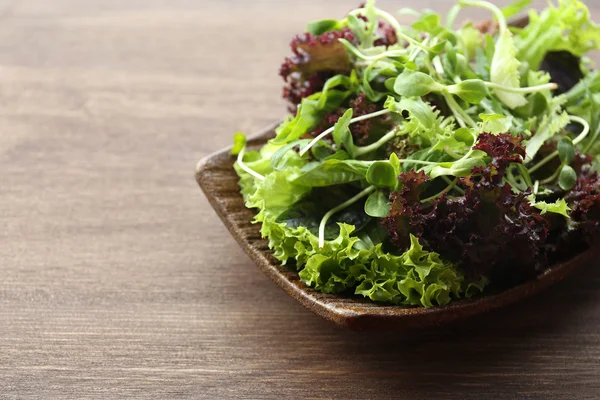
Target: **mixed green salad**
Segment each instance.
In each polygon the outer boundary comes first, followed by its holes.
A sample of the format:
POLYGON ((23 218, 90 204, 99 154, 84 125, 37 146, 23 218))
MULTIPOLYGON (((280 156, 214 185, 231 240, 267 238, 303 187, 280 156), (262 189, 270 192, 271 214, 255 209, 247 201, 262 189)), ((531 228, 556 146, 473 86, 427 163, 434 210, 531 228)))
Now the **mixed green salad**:
POLYGON ((600 77, 586 55, 600 48, 600 27, 591 21, 588 9, 580 0, 560 0, 539 13, 529 10, 529 24, 518 28, 506 23, 527 7, 529 1, 520 0, 502 9, 487 1, 461 0, 444 18, 432 11, 399 10, 412 24, 402 26, 395 17, 369 1, 340 20, 330 19, 309 23, 306 31, 291 42, 292 53, 279 70, 285 81, 284 93, 292 113, 276 130, 276 136, 257 151, 247 151, 245 136, 236 133, 233 154, 237 155, 235 166, 246 207, 258 210, 255 220, 278 261, 297 270, 303 283, 324 293, 364 296, 376 302, 429 307, 519 284, 590 247, 600 231, 600 178, 597 171, 600 151, 600 77), (455 28, 461 10, 474 7, 489 13, 490 20, 455 28))

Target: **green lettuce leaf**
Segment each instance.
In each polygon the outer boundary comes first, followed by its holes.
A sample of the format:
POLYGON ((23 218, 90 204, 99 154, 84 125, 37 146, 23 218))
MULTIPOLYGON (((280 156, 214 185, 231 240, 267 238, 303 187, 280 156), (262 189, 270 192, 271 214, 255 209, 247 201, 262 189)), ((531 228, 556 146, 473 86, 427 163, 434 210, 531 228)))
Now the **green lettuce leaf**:
POLYGON ((529 65, 530 69, 537 70, 548 52, 555 51, 568 51, 579 58, 589 52, 600 48, 600 27, 591 20, 589 10, 581 0, 559 0, 557 6, 550 2, 548 6, 541 14, 531 11, 529 15, 529 24, 519 32, 515 39, 515 44, 518 51, 518 58, 529 65))
POLYGON ((369 163, 355 160, 346 160, 330 159, 320 163, 315 162, 307 165, 303 168, 299 176, 292 178, 294 184, 307 187, 320 187, 329 186, 358 181, 365 179, 369 167, 369 163))
MULTIPOLYGON (((494 54, 491 65, 490 78, 492 83, 510 88, 520 88, 520 78, 519 69, 521 64, 517 56, 517 50, 513 41, 513 34, 508 30, 501 33, 496 43, 494 54)), ((528 104, 524 95, 496 89, 494 94, 508 107, 513 109, 528 104)))
POLYGON ((236 162, 233 167, 240 178, 239 182, 242 195, 248 208, 256 208, 262 211, 266 210, 275 217, 283 212, 310 192, 310 188, 293 184, 292 180, 301 175, 301 168, 307 163, 295 152, 289 151, 282 158, 286 165, 286 170, 274 171, 270 159, 280 146, 267 144, 258 152, 249 152, 244 155, 244 161, 247 166, 265 177, 262 181, 257 180, 241 168, 236 162))
MULTIPOLYGON (((278 129, 276 137, 270 141, 275 144, 284 144, 296 140, 313 129, 321 122, 322 118, 330 112, 338 108, 350 94, 350 91, 343 91, 327 89, 323 92, 316 93, 308 97, 304 98, 298 108, 296 115, 293 119, 285 121, 278 129)), ((336 86, 345 82, 343 78, 333 77, 332 80, 341 80, 334 83, 336 86)))
POLYGON ((377 226, 358 235, 356 229, 364 226, 363 218, 358 218, 352 213, 338 216, 340 220, 355 221, 356 225, 338 222, 339 229, 337 233, 330 227, 323 247, 319 248, 319 237, 315 234, 317 221, 297 223, 292 218, 303 213, 293 213, 305 200, 315 189, 295 183, 306 163, 296 152, 290 151, 283 155, 286 168, 282 170, 273 170, 269 158, 282 146, 266 145, 260 152, 248 152, 243 161, 266 178, 258 181, 235 164, 234 168, 240 177, 240 185, 247 207, 259 209, 254 221, 261 224, 261 235, 268 239, 274 257, 285 264, 293 260, 301 279, 305 284, 325 293, 352 293, 364 296, 378 302, 429 307, 448 304, 452 299, 474 295, 481 292, 487 282, 466 282, 464 276, 455 265, 441 259, 438 253, 425 251, 416 237, 411 237, 411 246, 405 253, 398 255, 385 252, 377 226))
POLYGON ((541 210, 541 214, 545 214, 549 212, 558 214, 562 215, 567 218, 570 218, 568 212, 571 211, 564 198, 558 200, 554 203, 549 203, 542 201, 536 201, 535 195, 531 195, 526 198, 530 201, 531 206, 541 210))
POLYGON ((529 127, 529 131, 535 131, 535 134, 526 143, 527 159, 533 159, 544 143, 565 128, 569 122, 569 115, 562 108, 566 100, 565 96, 559 96, 551 99, 548 109, 539 124, 537 124, 537 118, 534 116, 533 122, 529 127))
POLYGON ((340 223, 340 234, 336 239, 326 241, 324 248, 318 248, 318 238, 303 226, 292 230, 283 224, 278 224, 271 221, 263 221, 262 233, 269 237, 269 242, 274 251, 274 256, 284 263, 294 257, 300 278, 305 284, 325 293, 353 292, 379 302, 430 307, 434 305, 445 305, 453 298, 458 298, 466 294, 467 285, 463 276, 452 264, 442 261, 437 253, 424 251, 416 238, 411 237, 411 249, 399 256, 384 252, 381 244, 365 249, 357 244, 363 243, 359 237, 353 236, 354 226, 340 223))

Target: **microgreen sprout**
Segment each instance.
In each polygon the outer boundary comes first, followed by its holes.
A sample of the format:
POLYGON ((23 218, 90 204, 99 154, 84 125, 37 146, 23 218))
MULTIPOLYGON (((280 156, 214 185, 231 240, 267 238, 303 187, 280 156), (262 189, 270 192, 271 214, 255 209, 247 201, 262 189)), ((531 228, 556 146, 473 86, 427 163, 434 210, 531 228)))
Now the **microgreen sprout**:
POLYGON ((359 193, 345 202, 328 211, 323 217, 319 225, 319 248, 323 248, 325 244, 325 228, 330 218, 334 215, 340 211, 345 209, 375 191, 377 187, 370 186, 359 193))
MULTIPOLYGON (((590 132, 590 127, 587 121, 580 117, 576 116, 569 116, 570 121, 581 124, 583 128, 582 132, 572 141, 573 145, 576 145, 582 142, 590 132)), ((528 170, 530 174, 535 172, 558 156, 559 156, 559 150, 552 152, 552 153, 530 168, 528 170)))
POLYGON ((255 178, 262 181, 266 178, 257 172, 253 170, 245 164, 244 159, 245 152, 247 143, 246 142, 246 137, 240 133, 236 133, 234 136, 234 145, 232 149, 232 154, 237 156, 237 163, 240 168, 255 178))
MULTIPOLYGON (((314 139, 307 145, 302 149, 301 149, 299 153, 302 157, 311 148, 317 143, 328 135, 334 132, 334 127, 331 127, 323 132, 314 139)), ((385 115, 390 113, 390 110, 385 109, 373 113, 351 119, 350 124, 385 115)))

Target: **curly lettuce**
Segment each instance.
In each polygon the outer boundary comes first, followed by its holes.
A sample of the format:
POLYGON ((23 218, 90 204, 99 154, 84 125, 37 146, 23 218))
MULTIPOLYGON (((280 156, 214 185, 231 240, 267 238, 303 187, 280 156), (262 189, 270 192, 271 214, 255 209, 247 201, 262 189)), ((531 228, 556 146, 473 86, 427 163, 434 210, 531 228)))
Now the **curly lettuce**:
POLYGON ((237 161, 234 167, 240 178, 239 184, 247 207, 258 209, 254 222, 261 223, 261 235, 269 239, 269 246, 273 251, 273 256, 284 264, 292 264, 297 268, 301 280, 307 285, 325 293, 352 293, 366 297, 374 301, 395 304, 429 307, 448 304, 451 300, 480 293, 488 282, 484 279, 478 282, 467 282, 463 274, 454 264, 442 259, 437 253, 424 250, 418 239, 412 235, 409 250, 399 255, 385 252, 382 242, 367 233, 357 235, 356 226, 338 221, 339 232, 337 236, 325 241, 324 247, 319 247, 319 237, 307 226, 294 226, 278 220, 280 216, 297 205, 300 201, 310 195, 312 188, 294 183, 306 162, 291 150, 284 155, 286 166, 285 170, 273 170, 269 159, 278 146, 267 145, 258 152, 249 152, 243 155, 242 162, 265 177, 261 181, 248 174, 237 161))
POLYGON ((600 26, 596 25, 591 19, 589 10, 581 0, 559 0, 557 6, 550 2, 547 8, 539 14, 533 10, 529 14, 529 22, 526 27, 518 31, 514 38, 514 42, 517 49, 517 58, 528 65, 531 70, 538 70, 547 52, 566 51, 580 58, 590 51, 600 49, 600 26))

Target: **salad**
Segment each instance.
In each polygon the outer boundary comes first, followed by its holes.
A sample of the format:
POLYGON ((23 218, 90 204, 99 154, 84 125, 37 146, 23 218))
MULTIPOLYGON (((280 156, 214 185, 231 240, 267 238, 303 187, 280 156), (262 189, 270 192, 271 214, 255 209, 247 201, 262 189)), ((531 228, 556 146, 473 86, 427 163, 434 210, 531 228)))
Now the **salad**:
POLYGON ((590 248, 600 231, 600 92, 600 78, 586 54, 600 48, 600 27, 591 20, 589 11, 580 0, 560 0, 539 13, 529 10, 529 23, 523 28, 511 27, 506 21, 523 11, 530 1, 520 0, 502 9, 487 1, 460 0, 444 18, 432 11, 399 10, 412 24, 404 25, 370 0, 343 18, 311 22, 291 43, 292 54, 279 69, 285 83, 284 91, 291 113, 276 130, 276 136, 258 150, 247 151, 244 134, 234 136, 235 169, 246 206, 257 211, 255 218, 276 259, 297 271, 302 282, 320 292, 363 296, 380 303, 431 307, 494 290, 502 290, 535 277, 553 265, 590 248), (467 23, 455 29, 460 11, 469 7, 483 9, 492 19, 479 24, 467 23))

